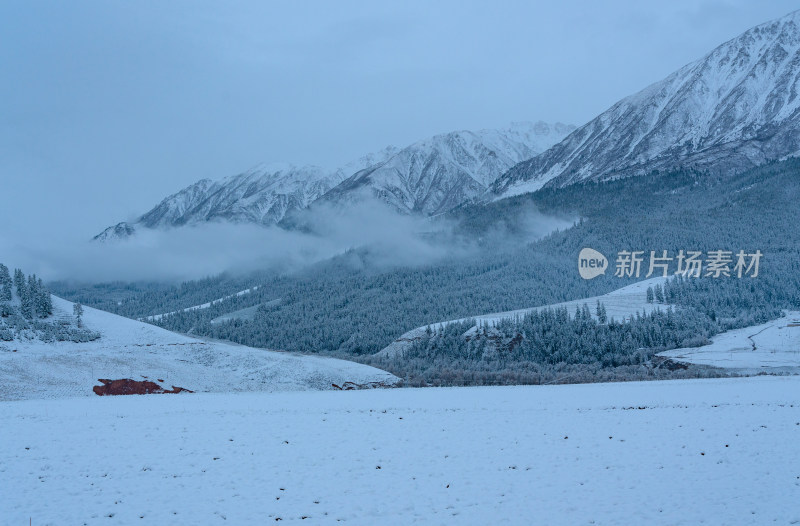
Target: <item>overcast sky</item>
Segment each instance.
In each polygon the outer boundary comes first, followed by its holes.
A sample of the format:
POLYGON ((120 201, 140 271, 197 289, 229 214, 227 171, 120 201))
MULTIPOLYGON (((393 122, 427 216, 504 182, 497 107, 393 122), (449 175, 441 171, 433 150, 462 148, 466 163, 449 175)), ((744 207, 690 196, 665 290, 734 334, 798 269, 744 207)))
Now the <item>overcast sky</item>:
POLYGON ((242 171, 258 163, 278 161, 335 166, 390 144, 402 146, 433 134, 454 130, 502 127, 517 119, 582 124, 621 98, 652 83, 754 25, 785 14, 798 6, 788 1, 725 0, 504 2, 389 2, 143 1, 2 1, 0 11, 0 250, 10 250, 10 242, 66 236, 85 240, 111 224, 145 212, 167 195, 201 178, 219 179, 242 171))

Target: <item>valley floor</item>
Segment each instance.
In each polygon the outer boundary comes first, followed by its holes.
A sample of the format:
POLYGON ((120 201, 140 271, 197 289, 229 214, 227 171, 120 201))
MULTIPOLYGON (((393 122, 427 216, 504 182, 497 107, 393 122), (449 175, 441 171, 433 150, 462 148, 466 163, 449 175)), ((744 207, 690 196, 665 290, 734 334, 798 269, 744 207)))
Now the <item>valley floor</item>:
POLYGON ((218 393, 12 401, 0 403, 0 514, 3 524, 178 524, 264 524, 276 522, 376 524, 781 524, 800 523, 800 376, 632 383, 496 388, 398 389, 345 392, 218 393))

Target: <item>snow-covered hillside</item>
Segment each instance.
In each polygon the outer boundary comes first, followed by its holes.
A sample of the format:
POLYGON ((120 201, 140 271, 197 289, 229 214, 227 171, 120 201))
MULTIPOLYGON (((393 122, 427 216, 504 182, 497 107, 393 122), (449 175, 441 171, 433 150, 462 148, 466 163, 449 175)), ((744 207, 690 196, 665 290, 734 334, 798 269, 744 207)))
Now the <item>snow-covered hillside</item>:
MULTIPOLYGON (((487 323, 491 325, 502 319, 510 319, 519 318, 532 311, 540 309, 566 307, 570 315, 585 304, 589 306, 593 316, 596 304, 599 300, 605 307, 608 318, 620 321, 640 313, 644 314, 667 306, 656 303, 648 303, 646 295, 648 287, 664 283, 668 278, 654 277, 621 288, 604 295, 565 302, 510 311, 486 314, 479 314, 469 318, 435 322, 425 326, 415 328, 405 333, 375 355, 386 357, 395 356, 404 352, 412 346, 414 342, 425 336, 427 328, 438 329, 445 325, 474 319, 477 326, 487 323)), ((464 335, 466 336, 475 331, 475 326, 464 335)))
POLYGON ((757 26, 723 44, 701 59, 682 68, 661 81, 620 101, 542 155, 518 164, 497 180, 492 189, 494 196, 508 196, 534 191, 544 186, 563 186, 582 180, 641 174, 682 166, 695 166, 716 171, 741 170, 775 159, 796 155, 800 150, 800 57, 800 10, 779 19, 757 26))
POLYGON ((677 349, 659 353, 675 362, 703 365, 711 365, 747 374, 756 374, 760 372, 778 372, 783 371, 795 373, 800 372, 800 311, 787 311, 782 318, 756 326, 728 331, 713 337, 711 344, 697 348, 677 349))
POLYGON ((406 213, 420 213, 431 215, 447 211, 482 194, 495 179, 515 164, 538 154, 555 144, 576 127, 562 124, 537 123, 516 123, 504 130, 459 131, 435 136, 413 144, 401 150, 384 162, 355 174, 325 195, 322 200, 340 201, 353 198, 365 189, 397 210, 406 213))
POLYGON ((127 238, 141 228, 160 229, 218 221, 267 225, 278 223, 294 211, 305 209, 313 202, 321 198, 327 202, 354 199, 366 188, 399 211, 432 214, 452 208, 483 193, 494 180, 516 163, 540 153, 559 141, 576 127, 562 124, 532 123, 520 122, 502 130, 463 131, 440 135, 415 143, 401 150, 390 146, 378 152, 367 155, 334 170, 325 170, 319 167, 277 164, 260 167, 216 182, 206 179, 197 182, 164 199, 161 203, 132 223, 122 222, 107 228, 95 237, 96 242, 127 238))
POLYGON ((0 506, 4 524, 60 525, 65 524, 334 524, 596 524, 693 526, 699 524, 794 524, 800 522, 800 469, 796 450, 800 434, 800 377, 758 377, 734 379, 528 387, 370 390, 351 392, 210 394, 0 402, 0 488, 0 506))
MULTIPOLYGON (((61 342, 46 343, 36 340, 17 340, 0 343, 0 400, 95 396, 91 388, 99 384, 98 379, 148 379, 168 388, 177 386, 197 392, 217 392, 331 389, 333 384, 382 382, 388 385, 396 382, 396 377, 384 371, 348 361, 263 350, 227 343, 200 340, 170 332, 154 326, 84 306, 83 323, 87 328, 101 333, 100 339, 85 343, 61 342)), ((72 313, 72 303, 53 296, 55 317, 72 313)))

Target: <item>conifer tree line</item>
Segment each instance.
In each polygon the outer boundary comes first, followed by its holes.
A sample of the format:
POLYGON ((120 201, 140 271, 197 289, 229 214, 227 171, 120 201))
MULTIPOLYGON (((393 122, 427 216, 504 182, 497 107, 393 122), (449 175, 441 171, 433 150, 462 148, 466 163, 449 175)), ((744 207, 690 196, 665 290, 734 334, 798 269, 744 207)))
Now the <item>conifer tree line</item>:
POLYGON ((49 342, 59 341, 88 342, 99 338, 101 334, 82 326, 78 317, 53 317, 54 308, 49 290, 35 274, 27 275, 20 269, 15 269, 12 276, 7 266, 0 264, 0 341, 10 341, 20 339, 34 339, 49 342))
POLYGON ((14 290, 19 302, 19 310, 26 319, 45 318, 51 315, 53 311, 53 307, 50 292, 45 286, 40 278, 33 274, 26 276, 21 269, 14 269, 13 280, 6 265, 0 263, 0 302, 6 302, 6 307, 2 310, 6 313, 10 311, 10 305, 14 300, 14 290))
POLYGON ((494 323, 467 321, 449 324, 435 329, 430 329, 404 353, 390 357, 365 357, 359 361, 390 370, 411 385, 490 385, 510 383, 545 383, 558 381, 587 382, 701 376, 724 376, 726 372, 703 368, 661 368, 664 360, 655 356, 658 352, 679 348, 702 346, 710 342, 709 338, 722 331, 758 324, 780 316, 780 309, 766 304, 760 292, 748 286, 737 289, 721 290, 713 279, 675 277, 661 286, 651 287, 643 295, 643 300, 650 302, 660 295, 663 306, 648 313, 639 312, 623 320, 609 318, 604 304, 598 300, 593 312, 585 302, 571 313, 566 307, 545 307, 515 318, 506 318, 494 323))

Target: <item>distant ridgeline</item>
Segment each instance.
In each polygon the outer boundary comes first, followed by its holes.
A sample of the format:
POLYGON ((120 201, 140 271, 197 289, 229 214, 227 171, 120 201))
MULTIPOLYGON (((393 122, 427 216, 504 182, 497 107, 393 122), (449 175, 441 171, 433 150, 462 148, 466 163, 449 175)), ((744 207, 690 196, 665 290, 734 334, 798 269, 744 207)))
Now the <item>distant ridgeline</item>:
POLYGON ((684 170, 546 189, 486 204, 463 207, 446 218, 456 224, 456 236, 475 248, 469 255, 411 266, 388 266, 372 263, 370 247, 354 250, 294 274, 238 276, 224 275, 174 286, 144 286, 132 291, 118 284, 70 289, 61 294, 134 317, 178 311, 160 319, 158 324, 168 329, 225 339, 257 347, 364 357, 378 351, 408 330, 440 321, 544 305, 607 293, 631 283, 632 279, 614 277, 613 270, 591 281, 580 278, 577 266, 578 252, 588 246, 612 258, 621 250, 678 254, 678 250, 763 252, 759 277, 690 280, 674 289, 678 297, 674 314, 653 316, 617 330, 593 325, 586 319, 565 327, 547 355, 527 335, 550 323, 550 318, 533 318, 498 327, 501 339, 521 334, 525 342, 507 354, 481 353, 452 334, 432 335, 403 360, 372 362, 406 378, 424 383, 509 383, 547 381, 559 367, 580 366, 580 375, 590 377, 592 371, 623 367, 638 368, 655 352, 677 346, 698 345, 720 331, 759 323, 780 316, 780 310, 800 308, 800 194, 800 161, 789 158, 740 173, 716 174, 684 170), (580 218, 573 226, 534 242, 525 234, 525 219, 534 210, 547 216, 580 218), (577 334, 608 345, 602 355, 593 355, 586 346, 569 343, 577 334), (223 300, 207 308, 188 311, 178 310, 226 296, 257 285, 257 291, 223 300), (256 306, 254 317, 219 320, 221 315, 256 306), (499 371, 525 371, 535 371, 521 379, 503 375, 499 371), (576 355, 556 350, 576 348, 576 355))
POLYGON ((54 309, 50 292, 44 285, 41 279, 33 275, 26 276, 20 269, 15 269, 13 279, 7 266, 0 264, 0 341, 12 341, 18 339, 39 339, 45 341, 71 341, 75 342, 90 341, 99 338, 99 334, 82 327, 79 316, 70 316, 66 313, 54 317, 54 309))

